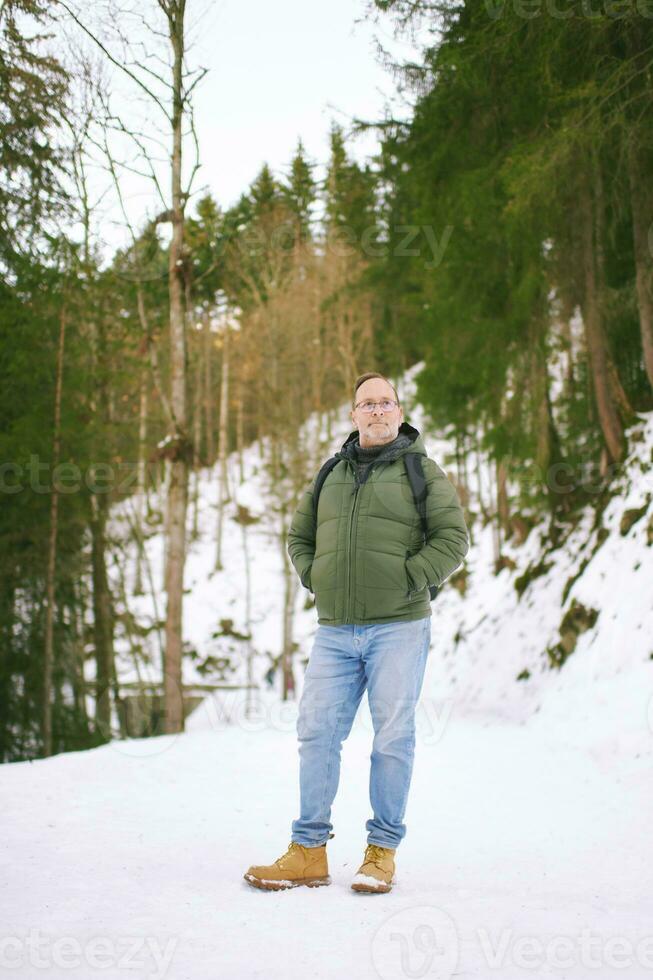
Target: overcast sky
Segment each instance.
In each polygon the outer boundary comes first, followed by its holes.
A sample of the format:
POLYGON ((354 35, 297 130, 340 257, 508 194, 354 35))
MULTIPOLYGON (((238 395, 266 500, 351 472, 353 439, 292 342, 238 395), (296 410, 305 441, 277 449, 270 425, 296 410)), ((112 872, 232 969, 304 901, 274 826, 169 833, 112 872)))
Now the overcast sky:
MULTIPOLYGON (((247 3, 237 0, 212 0, 201 20, 193 60, 210 69, 196 100, 203 164, 200 183, 208 183, 222 205, 231 204, 253 179, 264 160, 277 172, 287 166, 300 135, 310 157, 323 162, 328 155, 328 129, 332 118, 346 125, 351 117, 379 118, 385 101, 394 92, 392 79, 375 58, 373 39, 376 32, 384 43, 391 41, 389 24, 355 23, 364 13, 364 0, 257 0, 247 3)), ((375 147, 372 134, 358 139, 355 153, 360 158, 375 147)))
MULTIPOLYGON (((301 136, 308 158, 316 163, 315 178, 322 179, 328 155, 328 138, 331 121, 339 122, 347 132, 353 117, 374 121, 382 118, 387 105, 395 116, 407 117, 409 109, 396 94, 394 80, 377 59, 375 37, 399 59, 415 54, 407 43, 393 38, 391 21, 385 16, 379 24, 365 19, 366 0, 189 0, 187 22, 187 67, 208 69, 192 97, 202 165, 193 182, 189 215, 200 195, 208 190, 224 210, 238 200, 266 161, 277 176, 286 172, 301 136)), ((169 126, 162 114, 123 71, 114 66, 71 18, 61 18, 74 70, 80 43, 104 75, 112 109, 128 127, 147 135, 147 148, 163 192, 159 197, 151 180, 134 172, 148 170, 133 143, 112 132, 110 139, 112 156, 131 165, 119 168, 121 196, 134 229, 169 205, 169 126)), ((146 72, 154 68, 168 77, 169 46, 164 38, 165 23, 155 0, 97 0, 96 5, 74 0, 79 19, 105 43, 118 63, 135 65, 136 72, 153 87, 157 85, 146 72), (119 33, 128 38, 128 46, 121 49, 119 33), (122 13, 112 16, 108 12, 115 4, 122 13), (158 43, 149 28, 160 32, 158 43)), ((95 202, 95 227, 106 260, 130 238, 103 151, 94 149, 95 158, 89 172, 95 202)), ((349 144, 350 153, 362 161, 376 150, 377 136, 370 131, 349 144)), ((194 157, 192 140, 185 140, 184 169, 185 185, 194 157)), ((160 232, 164 238, 170 226, 161 225, 160 232)))

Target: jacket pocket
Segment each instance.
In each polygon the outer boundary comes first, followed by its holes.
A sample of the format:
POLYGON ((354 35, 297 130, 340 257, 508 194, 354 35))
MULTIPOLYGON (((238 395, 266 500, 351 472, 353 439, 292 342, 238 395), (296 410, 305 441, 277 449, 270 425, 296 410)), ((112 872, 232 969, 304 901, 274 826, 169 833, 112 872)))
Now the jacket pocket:
POLYGON ((412 556, 411 550, 407 549, 404 564, 404 568, 407 585, 406 598, 412 599, 421 595, 424 590, 425 586, 419 589, 416 589, 413 581, 408 570, 407 563, 408 558, 412 556))
POLYGON ((311 577, 312 563, 308 567, 301 579, 302 585, 306 588, 313 594, 313 590, 311 584, 311 577))
POLYGON ((408 548, 406 551, 404 563, 404 570, 406 581, 406 597, 411 598, 416 592, 413 582, 407 567, 407 561, 411 554, 410 550, 408 548))

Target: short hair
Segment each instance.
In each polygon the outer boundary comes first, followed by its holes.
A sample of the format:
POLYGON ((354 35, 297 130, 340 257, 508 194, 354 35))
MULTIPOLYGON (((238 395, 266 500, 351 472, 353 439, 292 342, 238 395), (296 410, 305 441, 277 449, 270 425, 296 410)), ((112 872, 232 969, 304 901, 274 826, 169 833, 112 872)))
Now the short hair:
POLYGON ((374 378, 378 378, 387 382, 392 388, 398 405, 400 404, 399 397, 396 388, 388 378, 377 372, 368 372, 359 376, 356 381, 354 387, 354 391, 352 401, 352 407, 355 407, 356 401, 356 393, 359 387, 366 381, 374 378))

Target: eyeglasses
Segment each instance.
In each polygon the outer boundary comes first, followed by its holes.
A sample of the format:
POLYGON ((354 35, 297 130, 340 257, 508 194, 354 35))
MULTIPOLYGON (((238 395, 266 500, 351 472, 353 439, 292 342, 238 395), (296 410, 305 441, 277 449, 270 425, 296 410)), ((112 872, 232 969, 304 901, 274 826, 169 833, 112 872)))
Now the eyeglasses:
POLYGON ((367 414, 372 413, 376 405, 378 404, 383 412, 389 412, 399 405, 395 400, 385 399, 383 401, 377 402, 370 400, 366 400, 358 403, 353 407, 360 408, 361 412, 367 414))

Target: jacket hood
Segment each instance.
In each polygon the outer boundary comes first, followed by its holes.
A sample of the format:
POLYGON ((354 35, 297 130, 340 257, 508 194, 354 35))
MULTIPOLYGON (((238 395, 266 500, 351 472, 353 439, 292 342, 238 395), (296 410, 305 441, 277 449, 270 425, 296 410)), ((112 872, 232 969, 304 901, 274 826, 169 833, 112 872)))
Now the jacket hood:
MULTIPOLYGON (((393 460, 409 452, 427 455, 422 437, 418 430, 408 423, 402 422, 398 430, 398 437, 394 443, 381 451, 377 459, 382 460, 393 460)), ((335 454, 336 458, 354 460, 356 457, 355 446, 360 438, 358 429, 352 431, 343 444, 340 451, 335 454)))

